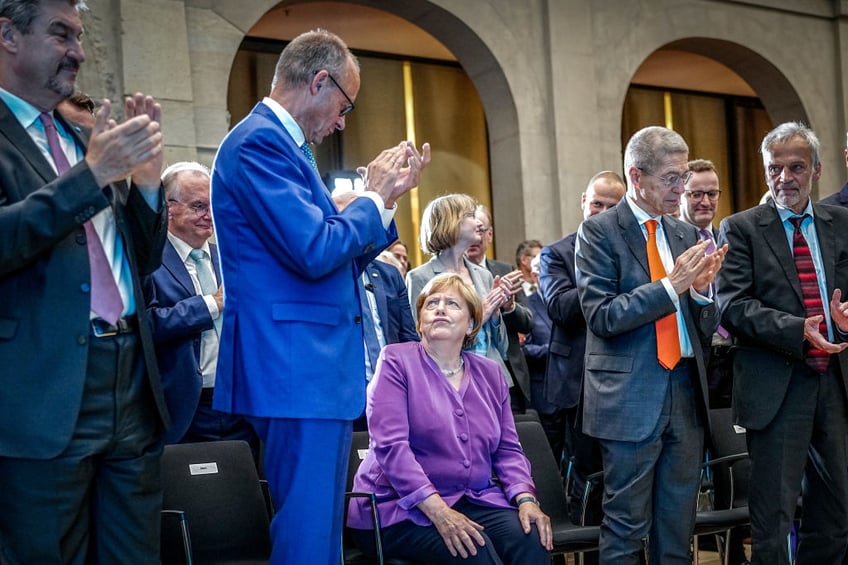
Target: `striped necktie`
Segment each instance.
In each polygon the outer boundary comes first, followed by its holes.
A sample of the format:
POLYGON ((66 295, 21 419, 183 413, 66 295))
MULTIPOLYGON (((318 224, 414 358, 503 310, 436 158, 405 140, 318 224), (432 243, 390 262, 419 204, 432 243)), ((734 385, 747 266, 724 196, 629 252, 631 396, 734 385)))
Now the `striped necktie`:
MULTIPOLYGON (((827 339, 828 334, 824 309, 814 263, 811 254, 808 243, 801 230, 801 224, 810 215, 806 214, 802 216, 789 218, 794 227, 793 238, 793 252, 796 269, 799 277, 806 317, 822 316, 822 320, 819 325, 819 332, 827 339)), ((820 373, 824 373, 828 368, 830 354, 823 350, 811 348, 807 351, 805 360, 808 366, 820 373)))

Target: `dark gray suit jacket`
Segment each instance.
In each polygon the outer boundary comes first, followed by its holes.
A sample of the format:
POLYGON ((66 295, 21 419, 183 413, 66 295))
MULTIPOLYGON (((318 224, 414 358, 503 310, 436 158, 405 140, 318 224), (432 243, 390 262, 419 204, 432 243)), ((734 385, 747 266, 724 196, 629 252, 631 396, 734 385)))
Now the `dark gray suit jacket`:
MULTIPOLYGON (((582 223, 578 233, 576 256, 577 288, 588 328, 585 360, 583 429, 586 434, 597 438, 624 441, 642 441, 655 429, 667 394, 670 373, 657 361, 655 321, 676 311, 661 281, 651 282, 648 264, 645 237, 627 201, 623 200, 611 210, 591 217, 582 223)), ((703 351, 717 325, 716 304, 699 305, 687 292, 680 296, 680 305, 696 362, 700 390, 696 390, 696 401, 708 429, 708 391, 703 351)), ((662 224, 674 258, 698 241, 697 229, 671 216, 662 216, 662 224)))
MULTIPOLYGON (((533 314, 523 303, 524 298, 523 291, 516 294, 515 307, 513 311, 503 316, 507 334, 508 344, 507 355, 513 378, 527 399, 531 398, 529 369, 518 338, 519 333, 529 333, 533 327, 533 314)), ((485 263, 486 268, 494 275, 503 276, 516 269, 510 264, 505 262, 487 259, 485 263)))
MULTIPOLYGON (((734 363, 733 409, 736 423, 757 431, 770 423, 783 402, 795 364, 804 363, 805 342, 803 338, 803 326, 806 315, 798 275, 782 222, 772 202, 730 216, 721 222, 720 243, 729 243, 729 249, 718 277, 718 300, 722 315, 721 322, 737 339, 734 363)), ((844 301, 848 296, 848 238, 845 233, 848 222, 848 209, 813 203, 815 223, 827 284, 828 300, 835 288, 841 288, 844 301)), ((843 381, 848 373, 848 350, 838 355, 843 381)), ((836 341, 845 341, 845 337, 834 327, 836 341)))
MULTIPOLYGON (((163 398, 139 277, 152 272, 159 266, 167 229, 167 209, 163 204, 159 212, 153 212, 137 189, 121 183, 112 184, 109 200, 83 159, 60 178, 6 105, 0 102, 0 297, 0 457, 46 459, 56 456, 68 445, 78 417, 85 385, 90 327, 90 280, 88 254, 83 223, 111 204, 131 269, 142 349, 150 387, 164 426, 171 424, 163 398)), ((73 132, 79 145, 85 147, 82 129, 71 127, 60 116, 59 120, 73 132)))

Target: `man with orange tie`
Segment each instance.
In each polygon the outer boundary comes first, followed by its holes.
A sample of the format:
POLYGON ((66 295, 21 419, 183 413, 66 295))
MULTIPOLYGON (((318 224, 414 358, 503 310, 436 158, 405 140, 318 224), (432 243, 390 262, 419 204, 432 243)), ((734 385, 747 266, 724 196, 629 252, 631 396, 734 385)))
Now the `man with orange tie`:
POLYGON ((842 563, 848 540, 848 475, 846 385, 848 367, 848 302, 841 302, 848 291, 848 209, 811 202, 812 183, 820 178, 819 140, 812 130, 800 123, 790 122, 779 125, 765 136, 761 145, 766 181, 773 201, 730 216, 722 222, 719 241, 728 243, 727 265, 718 279, 718 298, 723 324, 738 340, 734 360, 733 406, 735 423, 745 427, 751 460, 750 501, 753 565, 784 565, 792 562, 785 542, 794 519, 799 492, 804 501, 796 562, 801 565, 842 563))
POLYGON ((158 563, 161 498, 159 475, 162 429, 169 424, 139 279, 158 268, 166 238, 167 214, 159 178, 162 162, 161 108, 152 98, 138 94, 126 100, 122 124, 110 118, 111 103, 104 100, 92 129, 68 122, 55 107, 73 93, 77 72, 85 59, 79 11, 85 3, 74 0, 3 0, 0 7, 0 315, 0 563, 158 563))
POLYGON ((585 361, 583 431, 600 441, 604 470, 604 493, 599 562, 637 565, 647 537, 651 563, 690 564, 690 536, 694 526, 695 506, 707 413, 707 387, 703 353, 718 323, 709 288, 722 262, 726 247, 706 255, 707 242, 699 240, 696 228, 667 215, 678 207, 687 177, 688 146, 680 135, 663 127, 647 127, 635 133, 625 148, 624 167, 628 187, 626 196, 613 210, 585 219, 578 231, 576 247, 576 283, 588 330, 585 361))

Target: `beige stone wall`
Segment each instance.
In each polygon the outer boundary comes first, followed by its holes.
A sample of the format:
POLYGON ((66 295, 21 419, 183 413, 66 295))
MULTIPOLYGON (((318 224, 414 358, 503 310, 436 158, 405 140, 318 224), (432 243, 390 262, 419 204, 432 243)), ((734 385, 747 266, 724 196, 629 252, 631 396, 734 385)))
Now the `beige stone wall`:
MULTIPOLYGON (((588 178, 599 169, 621 167, 621 109, 629 81, 638 67, 653 51, 669 43, 713 57, 734 69, 754 86, 774 120, 807 118, 823 141, 821 194, 834 192, 846 179, 842 153, 848 112, 848 3, 844 0, 768 1, 670 0, 356 0, 362 4, 390 11, 415 23, 442 41, 458 58, 480 93, 488 119, 498 257, 509 260, 517 242, 529 236, 548 242, 574 230, 580 220, 579 197, 588 178)), ((168 161, 194 157, 209 165, 229 123, 226 104, 229 69, 243 35, 279 0, 89 0, 90 12, 85 15, 87 60, 79 85, 93 96, 116 98, 138 89, 156 96, 163 104, 168 161)))

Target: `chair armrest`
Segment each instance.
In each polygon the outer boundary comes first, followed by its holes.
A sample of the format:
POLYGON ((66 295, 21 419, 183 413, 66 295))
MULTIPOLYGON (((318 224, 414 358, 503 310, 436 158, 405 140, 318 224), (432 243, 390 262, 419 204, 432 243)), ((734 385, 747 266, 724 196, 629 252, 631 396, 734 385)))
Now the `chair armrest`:
POLYGON ((163 525, 167 521, 166 518, 171 518, 177 520, 183 548, 184 560, 185 565, 193 565, 193 556, 191 547, 191 543, 187 519, 184 510, 161 509, 161 514, 163 525))
POLYGON ((604 471, 598 471, 588 475, 585 479, 585 486, 582 499, 581 521, 581 525, 585 526, 586 516, 586 512, 588 505, 590 495, 596 486, 602 482, 604 474, 604 471))
POLYGON ((702 465, 702 467, 707 468, 719 464, 731 463, 749 458, 749 455, 746 451, 741 453, 728 455, 705 461, 702 465))
MULTIPOLYGON (((372 521, 374 525, 375 548, 377 553, 378 563, 383 563, 384 561, 382 545, 381 528, 377 506, 376 497, 373 493, 353 491, 349 491, 345 493, 345 499, 356 498, 367 498, 371 509, 372 521)), ((347 503, 345 509, 344 522, 347 523, 347 503)))

